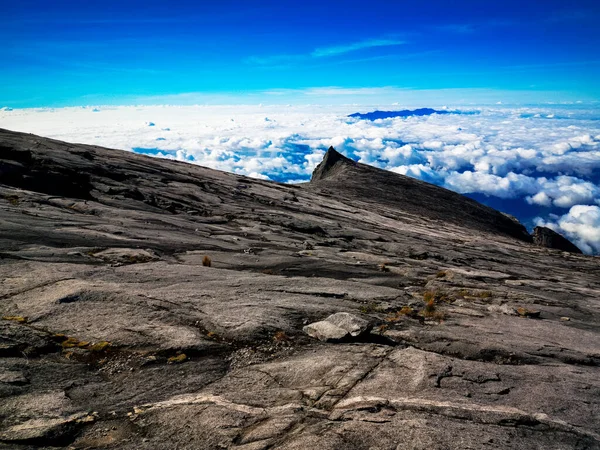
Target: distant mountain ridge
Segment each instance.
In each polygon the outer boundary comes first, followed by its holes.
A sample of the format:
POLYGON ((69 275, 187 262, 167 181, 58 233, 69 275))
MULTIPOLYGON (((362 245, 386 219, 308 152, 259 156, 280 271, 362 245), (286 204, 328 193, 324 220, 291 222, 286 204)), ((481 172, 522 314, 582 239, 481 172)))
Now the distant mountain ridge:
POLYGON ((477 112, 466 112, 447 110, 437 110, 430 108, 417 108, 419 109, 409 110, 408 109, 397 111, 381 111, 377 110, 372 112, 364 113, 358 113, 350 114, 348 117, 370 120, 374 120, 392 118, 401 117, 422 116, 426 116, 436 114, 444 115, 449 114, 477 114, 477 112))

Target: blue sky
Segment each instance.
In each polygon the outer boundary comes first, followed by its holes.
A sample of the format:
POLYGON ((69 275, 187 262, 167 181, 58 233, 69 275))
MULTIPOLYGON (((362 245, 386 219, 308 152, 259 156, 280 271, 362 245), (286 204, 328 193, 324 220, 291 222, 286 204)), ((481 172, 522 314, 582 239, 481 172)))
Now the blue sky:
POLYGON ((418 2, 369 0, 319 1, 305 0, 301 2, 236 0, 206 1, 56 1, 22 0, 18 2, 0 1, 0 106, 24 107, 146 103, 241 103, 312 102, 324 97, 359 103, 374 99, 403 99, 403 94, 425 92, 431 97, 444 101, 483 103, 501 98, 516 102, 575 101, 600 101, 600 3, 596 1, 440 1, 418 2))

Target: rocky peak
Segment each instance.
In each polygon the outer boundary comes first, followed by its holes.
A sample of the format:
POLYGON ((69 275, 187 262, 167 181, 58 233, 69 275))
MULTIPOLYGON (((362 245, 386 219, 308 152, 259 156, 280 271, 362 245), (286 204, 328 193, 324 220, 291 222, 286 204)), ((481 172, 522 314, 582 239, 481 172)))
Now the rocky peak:
POLYGON ((311 178, 311 182, 315 182, 332 176, 342 171, 345 167, 354 166, 356 163, 335 150, 333 146, 330 146, 322 161, 314 170, 311 178))
POLYGON ((544 247, 575 253, 582 254, 581 250, 566 238, 551 229, 546 227, 539 226, 534 229, 533 238, 535 244, 544 247))

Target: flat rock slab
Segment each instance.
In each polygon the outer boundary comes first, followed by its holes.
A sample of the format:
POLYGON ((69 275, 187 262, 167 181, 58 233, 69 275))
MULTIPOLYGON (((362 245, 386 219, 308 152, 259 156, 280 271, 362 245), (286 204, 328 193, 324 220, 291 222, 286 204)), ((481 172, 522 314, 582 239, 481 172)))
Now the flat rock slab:
POLYGON ((95 421, 95 417, 85 414, 78 414, 67 417, 47 418, 42 418, 32 419, 22 423, 10 427, 0 434, 0 441, 19 443, 46 444, 50 444, 62 440, 65 436, 74 432, 78 426, 95 421))

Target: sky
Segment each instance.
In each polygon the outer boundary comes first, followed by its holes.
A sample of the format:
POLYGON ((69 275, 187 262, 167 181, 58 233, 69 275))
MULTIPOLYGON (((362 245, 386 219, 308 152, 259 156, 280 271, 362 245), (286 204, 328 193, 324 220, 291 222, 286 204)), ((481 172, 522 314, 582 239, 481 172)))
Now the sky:
POLYGON ((74 106, 92 104, 131 104, 348 103, 378 102, 391 97, 402 103, 431 97, 447 103, 493 103, 498 101, 526 103, 600 100, 600 2, 588 0, 504 1, 500 2, 431 0, 427 2, 375 0, 305 0, 296 2, 276 0, 165 1, 147 0, 66 1, 26 0, 12 2, 0 0, 0 105, 14 108, 74 106))

